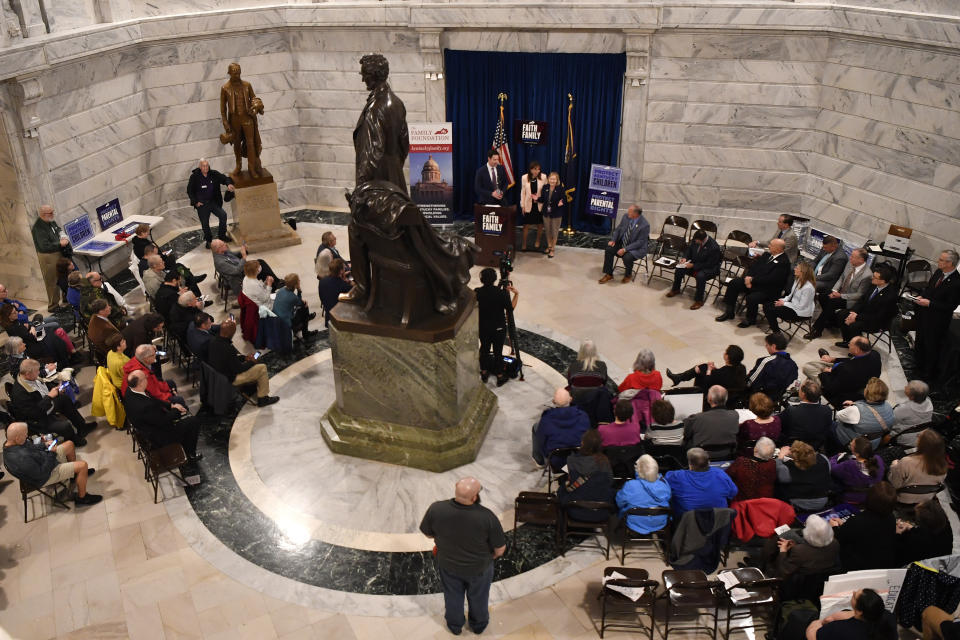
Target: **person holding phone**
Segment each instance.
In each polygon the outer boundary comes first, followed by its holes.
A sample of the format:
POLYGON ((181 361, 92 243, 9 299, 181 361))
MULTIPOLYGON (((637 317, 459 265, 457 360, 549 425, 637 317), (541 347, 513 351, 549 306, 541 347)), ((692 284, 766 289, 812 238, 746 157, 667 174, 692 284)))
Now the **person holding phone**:
POLYGON ((15 419, 27 423, 29 429, 32 434, 40 434, 53 433, 73 442, 78 447, 86 444, 85 436, 96 427, 96 422, 85 422, 74 405, 58 386, 49 390, 39 378, 41 368, 37 360, 28 358, 21 363, 20 374, 11 389, 9 406, 10 412, 15 419))
POLYGON ((74 443, 66 442, 60 444, 46 439, 37 444, 27 441, 28 425, 23 422, 14 422, 7 427, 6 434, 7 438, 3 446, 3 464, 12 475, 33 486, 40 487, 73 479, 76 483, 77 493, 73 498, 75 505, 92 505, 102 501, 102 496, 87 492, 87 479, 95 473, 95 469, 89 467, 87 461, 77 460, 74 443))
POLYGON ((236 332, 236 323, 229 320, 220 324, 220 334, 209 343, 209 363, 211 367, 226 377, 235 386, 242 386, 255 383, 257 387, 257 407, 264 407, 277 402, 279 398, 275 396, 270 396, 269 378, 266 366, 261 363, 256 363, 253 355, 242 356, 231 341, 236 332))

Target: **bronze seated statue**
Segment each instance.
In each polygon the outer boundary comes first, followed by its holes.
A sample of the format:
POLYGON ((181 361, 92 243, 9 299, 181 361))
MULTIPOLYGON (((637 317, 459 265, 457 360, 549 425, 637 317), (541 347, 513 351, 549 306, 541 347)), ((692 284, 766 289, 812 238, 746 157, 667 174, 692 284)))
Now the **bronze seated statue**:
POLYGON ((375 314, 379 319, 398 323, 405 328, 439 314, 449 316, 457 311, 463 291, 468 283, 477 248, 472 242, 454 234, 435 231, 406 193, 392 182, 373 180, 358 185, 354 191, 346 194, 352 216, 348 230, 354 289, 340 297, 342 301, 362 305, 367 313, 375 314))

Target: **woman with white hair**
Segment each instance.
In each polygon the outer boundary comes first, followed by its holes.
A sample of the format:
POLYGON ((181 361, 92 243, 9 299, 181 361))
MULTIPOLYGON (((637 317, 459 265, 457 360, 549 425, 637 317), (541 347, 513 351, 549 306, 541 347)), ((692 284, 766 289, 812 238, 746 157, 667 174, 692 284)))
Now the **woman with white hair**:
MULTIPOLYGON (((625 483, 616 496, 616 502, 622 517, 625 512, 632 508, 642 508, 669 507, 671 495, 670 486, 659 472, 658 462, 651 456, 646 454, 640 457, 636 463, 636 478, 625 483)), ((627 516, 627 525, 632 531, 643 534, 663 529, 667 525, 668 516, 632 516, 627 516)))
POLYGON ((8 338, 3 348, 8 362, 8 371, 15 380, 19 374, 20 365, 26 357, 26 346, 22 338, 14 336, 8 338))
POLYGON ((567 379, 572 383, 573 377, 580 373, 585 373, 607 378, 607 367, 604 361, 599 359, 596 346, 593 340, 586 339, 581 342, 577 357, 568 367, 566 374, 567 379))
POLYGON ((802 541, 798 540, 794 530, 786 536, 775 540, 771 538, 766 543, 767 562, 766 567, 770 577, 786 578, 792 575, 807 575, 825 573, 838 565, 839 543, 835 540, 833 528, 830 523, 816 514, 808 516, 802 531, 802 541))
POLYGON ((929 397, 929 386, 923 380, 910 380, 904 390, 908 401, 897 404, 893 409, 894 423, 890 430, 890 436, 896 439, 896 443, 906 448, 911 448, 917 446, 918 432, 902 434, 903 431, 915 426, 928 423, 932 420, 933 408, 932 402, 929 397))
POLYGON ((655 357, 652 351, 648 349, 641 349, 638 354, 633 365, 633 373, 627 376, 619 386, 617 391, 622 392, 628 389, 652 389, 658 391, 662 389, 663 383, 661 373, 656 370, 656 364, 655 357))
POLYGON ((774 497, 774 493, 776 478, 776 464, 773 458, 775 451, 775 444, 773 440, 765 436, 758 439, 752 450, 751 455, 740 455, 725 471, 738 487, 738 492, 733 502, 738 501, 774 497))

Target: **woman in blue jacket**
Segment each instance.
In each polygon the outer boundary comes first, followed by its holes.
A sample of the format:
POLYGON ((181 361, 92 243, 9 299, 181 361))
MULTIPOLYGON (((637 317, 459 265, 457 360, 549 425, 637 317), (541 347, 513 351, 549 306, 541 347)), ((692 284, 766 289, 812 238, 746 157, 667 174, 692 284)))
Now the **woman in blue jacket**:
MULTIPOLYGON (((638 459, 636 465, 636 479, 626 482, 616 496, 616 502, 622 517, 625 512, 632 508, 670 507, 671 490, 669 485, 659 473, 658 463, 652 456, 645 454, 638 459)), ((632 531, 643 534, 661 530, 666 526, 669 516, 638 516, 632 515, 627 517, 627 525, 632 531)))

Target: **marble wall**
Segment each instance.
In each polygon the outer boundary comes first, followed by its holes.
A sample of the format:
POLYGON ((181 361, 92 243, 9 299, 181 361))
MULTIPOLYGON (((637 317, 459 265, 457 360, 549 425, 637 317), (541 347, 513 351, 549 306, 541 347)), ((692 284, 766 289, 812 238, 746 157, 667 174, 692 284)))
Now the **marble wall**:
POLYGON ((53 202, 62 221, 118 196, 125 212, 165 215, 165 228, 197 223, 184 195, 186 178, 200 156, 208 157, 216 169, 231 169, 231 150, 219 144, 218 92, 228 63, 237 59, 268 109, 261 121, 265 164, 279 180, 281 206, 344 206, 343 189, 353 186, 352 130, 366 94, 357 72, 359 56, 368 51, 384 51, 391 61, 391 85, 406 103, 410 121, 444 118, 444 81, 425 79, 424 73, 442 71, 442 49, 627 53, 620 164, 625 170, 623 203, 641 202, 655 227, 672 212, 718 221, 722 236, 734 227, 765 236, 779 212, 817 218, 817 225, 858 240, 882 236, 891 221, 914 228, 917 253, 932 257, 943 242, 960 243, 960 130, 957 113, 960 96, 960 18, 944 16, 953 2, 883 0, 866 9, 843 3, 771 0, 738 7, 713 1, 539 5, 507 10, 494 3, 374 3, 363 7, 334 2, 223 0, 144 2, 140 0, 77 0, 68 11, 58 0, 46 0, 50 24, 73 25, 72 31, 8 40, 0 50, 0 76, 12 98, 4 116, 11 131, 35 131, 35 138, 10 137, 22 159, 19 184, 28 210, 45 201, 53 202))

